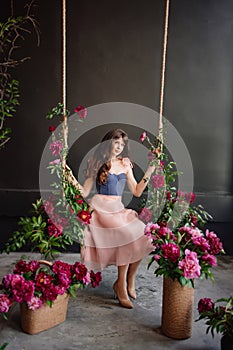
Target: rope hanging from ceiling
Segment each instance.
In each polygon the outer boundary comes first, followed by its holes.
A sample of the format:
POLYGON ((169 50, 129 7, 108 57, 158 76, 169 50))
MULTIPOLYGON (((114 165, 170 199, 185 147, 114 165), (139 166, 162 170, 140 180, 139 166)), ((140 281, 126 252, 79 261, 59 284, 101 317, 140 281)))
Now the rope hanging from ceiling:
MULTIPOLYGON (((65 152, 63 152, 63 160, 62 162, 64 167, 66 164, 66 158, 68 146, 68 128, 66 106, 66 88, 67 84, 66 79, 66 0, 62 0, 62 92, 63 114, 63 130, 64 146, 65 152)), ((166 62, 167 44, 168 32, 169 10, 169 0, 166 0, 165 15, 164 29, 163 48, 162 61, 161 78, 160 91, 159 114, 158 127, 159 131, 158 138, 161 143, 161 149, 163 142, 163 111, 164 101, 165 79, 166 62)))
POLYGON ((67 87, 66 78, 66 0, 62 0, 62 94, 63 114, 63 137, 64 143, 63 147, 65 151, 63 152, 62 159, 62 164, 65 169, 66 163, 66 159, 68 148, 68 126, 67 117, 66 96, 66 85, 67 87))
POLYGON ((164 98, 165 82, 165 78, 166 60, 167 46, 168 32, 169 12, 169 0, 166 0, 165 16, 164 29, 163 51, 162 58, 162 64, 161 77, 160 96, 159 113, 159 117, 158 126, 159 132, 158 139, 159 139, 161 143, 161 147, 162 149, 163 141, 163 118, 162 120, 163 112, 164 98))

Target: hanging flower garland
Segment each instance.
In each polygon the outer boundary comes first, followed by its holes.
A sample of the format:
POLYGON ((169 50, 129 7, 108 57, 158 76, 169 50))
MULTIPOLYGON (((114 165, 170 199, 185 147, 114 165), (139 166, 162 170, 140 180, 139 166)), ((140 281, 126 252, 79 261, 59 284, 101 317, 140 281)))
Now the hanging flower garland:
MULTIPOLYGON (((82 196, 80 192, 69 179, 70 176, 69 169, 63 167, 63 159, 67 157, 68 151, 64 146, 64 133, 55 133, 56 128, 53 124, 48 129, 52 134, 52 141, 49 147, 51 154, 54 158, 48 165, 48 169, 53 177, 55 174, 55 180, 51 185, 52 189, 51 194, 46 200, 38 199, 33 205, 33 216, 21 217, 19 223, 20 229, 14 232, 12 236, 6 244, 3 252, 9 253, 20 249, 26 245, 32 249, 38 251, 46 258, 54 259, 54 256, 67 248, 67 246, 72 245, 78 241, 82 246, 84 226, 90 223, 91 213, 89 206, 82 196)), ((56 117, 62 117, 63 113, 63 104, 59 103, 56 107, 52 108, 50 112, 45 117, 50 120, 56 117)), ((87 116, 87 110, 84 106, 79 106, 74 110, 81 122, 85 120, 87 116)), ((70 112, 67 110, 65 115, 69 116, 70 112)))

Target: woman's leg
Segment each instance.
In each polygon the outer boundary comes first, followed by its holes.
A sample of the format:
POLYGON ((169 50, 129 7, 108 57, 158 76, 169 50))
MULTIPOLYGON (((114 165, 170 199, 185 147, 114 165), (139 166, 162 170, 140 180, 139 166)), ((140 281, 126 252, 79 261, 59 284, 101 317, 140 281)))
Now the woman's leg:
POLYGON ((127 288, 129 296, 130 296, 135 299, 136 299, 135 282, 136 273, 139 265, 141 261, 140 259, 139 261, 129 264, 128 270, 127 273, 127 288))
POLYGON ((120 303, 123 307, 129 308, 133 308, 133 305, 129 299, 126 286, 127 270, 128 272, 129 265, 121 265, 123 266, 118 266, 118 277, 116 281, 113 286, 114 292, 118 299, 120 303))

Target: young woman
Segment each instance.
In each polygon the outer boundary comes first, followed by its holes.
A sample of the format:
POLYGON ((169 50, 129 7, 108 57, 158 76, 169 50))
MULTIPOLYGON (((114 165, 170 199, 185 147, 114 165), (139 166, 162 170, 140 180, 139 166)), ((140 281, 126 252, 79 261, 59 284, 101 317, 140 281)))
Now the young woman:
POLYGON ((84 245, 81 249, 81 255, 82 261, 88 267, 94 269, 102 269, 110 265, 116 265, 118 268, 118 277, 113 286, 114 293, 123 307, 130 308, 134 307, 128 296, 136 300, 135 283, 136 272, 141 260, 154 250, 150 240, 144 234, 144 223, 138 219, 137 213, 133 210, 124 208, 121 198, 126 183, 133 195, 137 197, 141 196, 154 170, 154 166, 149 165, 141 181, 137 183, 133 174, 132 167, 133 167, 129 157, 128 136, 122 129, 115 129, 108 132, 104 137, 94 153, 92 159, 88 162, 87 177, 83 185, 81 185, 72 177, 73 184, 80 190, 83 197, 87 197, 90 193, 94 185, 96 185, 97 193, 91 199, 89 203, 93 211, 90 224, 84 229, 84 245))

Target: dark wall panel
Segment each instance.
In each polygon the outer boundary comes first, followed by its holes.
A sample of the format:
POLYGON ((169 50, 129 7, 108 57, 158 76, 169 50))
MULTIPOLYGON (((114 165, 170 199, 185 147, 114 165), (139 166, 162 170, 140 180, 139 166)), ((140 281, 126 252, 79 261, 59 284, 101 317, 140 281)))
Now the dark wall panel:
MULTIPOLYGON (((233 253, 231 233, 233 190, 232 122, 233 20, 233 2, 229 0, 177 0, 170 2, 170 12, 166 75, 164 115, 174 126, 182 137, 190 153, 194 170, 194 189, 201 201, 215 218, 215 226, 219 227, 230 252, 233 253)), ((108 0, 67 0, 67 90, 68 108, 72 110, 78 104, 91 106, 102 103, 119 101, 139 104, 159 111, 159 101, 165 1, 157 0, 136 1, 108 0)), ((39 168, 42 151, 49 136, 48 129, 50 122, 45 120, 45 114, 61 100, 61 62, 62 57, 61 18, 61 3, 56 0, 36 0, 34 11, 41 29, 41 43, 37 48, 35 34, 28 35, 19 52, 32 58, 12 72, 20 81, 21 103, 17 110, 17 114, 9 123, 13 130, 12 140, 0 154, 1 169, 0 180, 0 214, 4 223, 4 231, 1 236, 6 238, 12 230, 11 222, 21 215, 27 215, 33 198, 39 197, 39 168)), ((10 13, 10 0, 1 0, 0 20, 4 20, 10 13)), ((26 0, 14 1, 16 14, 21 14, 26 0)))

